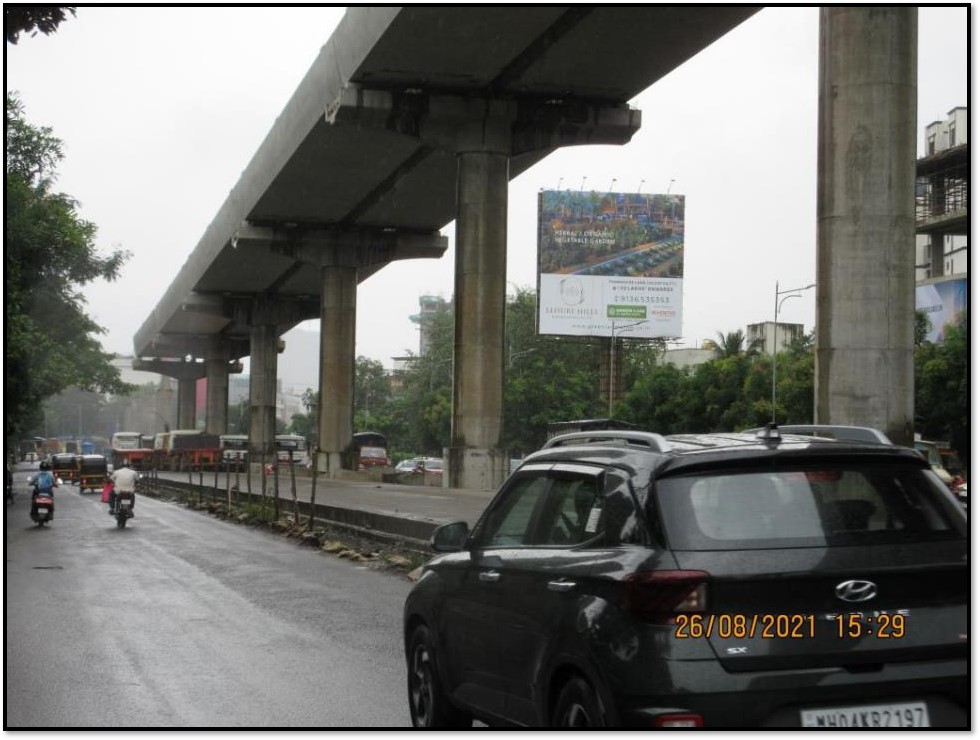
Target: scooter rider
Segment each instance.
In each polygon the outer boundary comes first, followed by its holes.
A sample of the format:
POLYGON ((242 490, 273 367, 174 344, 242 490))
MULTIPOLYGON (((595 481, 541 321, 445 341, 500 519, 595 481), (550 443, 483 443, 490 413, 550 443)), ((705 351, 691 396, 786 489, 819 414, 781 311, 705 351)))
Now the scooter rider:
POLYGON ((136 471, 124 464, 121 468, 115 470, 110 477, 113 483, 113 489, 110 493, 109 508, 110 515, 114 512, 117 495, 121 493, 131 493, 133 502, 135 503, 135 490, 139 475, 136 471))
MULTIPOLYGON (((37 475, 33 477, 33 488, 31 510, 32 519, 37 513, 37 504, 36 499, 39 494, 51 496, 53 502, 53 490, 57 485, 57 480, 51 471, 51 467, 49 463, 42 461, 39 466, 39 471, 37 475)), ((54 507, 52 502, 50 518, 53 518, 54 507)))

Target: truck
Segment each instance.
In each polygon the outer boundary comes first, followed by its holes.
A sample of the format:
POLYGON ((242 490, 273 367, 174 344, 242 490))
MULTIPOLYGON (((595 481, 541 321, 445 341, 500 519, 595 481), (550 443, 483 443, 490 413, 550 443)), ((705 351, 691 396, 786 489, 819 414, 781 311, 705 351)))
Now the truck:
POLYGON ((205 469, 212 468, 218 463, 221 453, 218 435, 208 434, 196 429, 184 429, 156 434, 154 442, 154 457, 158 468, 172 471, 205 469))
POLYGON ((146 437, 138 432, 117 432, 112 435, 110 443, 111 448, 110 459, 113 469, 125 466, 138 470, 150 469, 153 456, 153 448, 145 443, 146 437))

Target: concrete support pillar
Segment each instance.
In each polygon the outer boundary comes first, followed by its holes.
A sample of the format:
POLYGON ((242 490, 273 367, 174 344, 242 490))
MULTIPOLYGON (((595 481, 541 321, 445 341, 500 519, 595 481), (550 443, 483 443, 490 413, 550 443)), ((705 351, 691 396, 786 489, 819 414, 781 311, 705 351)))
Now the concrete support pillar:
POLYGON ((177 428, 182 429, 194 429, 196 425, 196 389, 197 377, 180 377, 178 380, 178 411, 177 428))
POLYGON ((356 319, 357 269, 352 259, 338 259, 336 264, 326 264, 322 267, 320 392, 319 427, 319 452, 318 469, 331 477, 336 477, 342 468, 342 453, 350 442, 353 431, 353 411, 356 319))
POLYGON ((881 428, 895 443, 912 444, 914 407, 913 347, 915 253, 914 238, 917 12, 915 7, 823 7, 820 12, 816 361, 815 384, 815 422, 866 425, 881 428))
POLYGON ((250 340, 249 427, 249 447, 253 455, 270 455, 274 453, 278 336, 276 324, 260 323, 251 327, 250 340))
POLYGON ((494 488, 503 481, 507 469, 506 452, 498 449, 503 419, 503 373, 506 272, 506 242, 509 159, 505 153, 473 151, 458 153, 457 215, 456 229, 454 378, 452 428, 445 486, 485 489, 494 488))
MULTIPOLYGON (((155 407, 153 411, 154 417, 147 429, 163 432, 170 431, 172 421, 176 419, 174 412, 174 392, 168 376, 163 376, 160 385, 155 397, 155 407)), ((143 428, 142 425, 129 428, 143 428)))
POLYGON ((220 358, 205 360, 205 366, 207 385, 206 410, 206 432, 210 434, 219 435, 227 433, 228 401, 229 377, 230 367, 228 361, 220 358))
POLYGON ((624 144, 639 130, 641 115, 627 105, 585 104, 578 100, 565 103, 551 100, 465 96, 446 94, 409 96, 350 83, 327 108, 326 120, 329 125, 379 128, 419 138, 425 145, 456 153, 458 159, 453 414, 450 447, 446 450, 447 472, 443 477, 445 486, 488 489, 498 486, 508 470, 506 451, 499 449, 502 421, 506 248, 507 191, 510 156, 577 144, 624 144))

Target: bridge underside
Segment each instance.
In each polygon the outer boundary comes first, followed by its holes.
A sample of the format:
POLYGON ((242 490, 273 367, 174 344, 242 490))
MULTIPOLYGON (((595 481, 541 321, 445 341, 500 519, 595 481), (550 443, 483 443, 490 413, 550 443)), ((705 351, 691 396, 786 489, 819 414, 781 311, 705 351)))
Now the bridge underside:
MULTIPOLYGON (((357 283, 399 259, 440 257, 448 246, 439 229, 456 220, 456 328, 453 425, 448 484, 493 488, 504 474, 498 452, 501 409, 503 285, 506 272, 507 183, 561 146, 627 143, 640 125, 640 112, 630 109, 627 101, 759 10, 755 7, 724 6, 356 7, 349 9, 164 296, 133 339, 138 358, 198 356, 219 372, 246 353, 252 357, 251 405, 253 449, 271 448, 269 378, 275 379, 278 337, 303 320, 321 318, 320 461, 331 473, 351 436, 357 283)), ((906 46, 904 9, 867 19, 852 9, 838 11, 831 34, 843 34, 854 18, 906 46)), ((830 279, 820 301, 833 306, 830 279)), ((822 50, 822 69, 831 60, 822 50)))

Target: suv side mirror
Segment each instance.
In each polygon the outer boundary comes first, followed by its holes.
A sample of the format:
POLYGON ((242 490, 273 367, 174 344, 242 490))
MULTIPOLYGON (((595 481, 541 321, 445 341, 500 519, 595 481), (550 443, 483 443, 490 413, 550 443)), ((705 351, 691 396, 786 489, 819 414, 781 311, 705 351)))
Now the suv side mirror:
POLYGON ((468 524, 462 521, 441 525, 434 530, 430 540, 431 547, 437 552, 454 552, 462 550, 469 535, 468 524))

